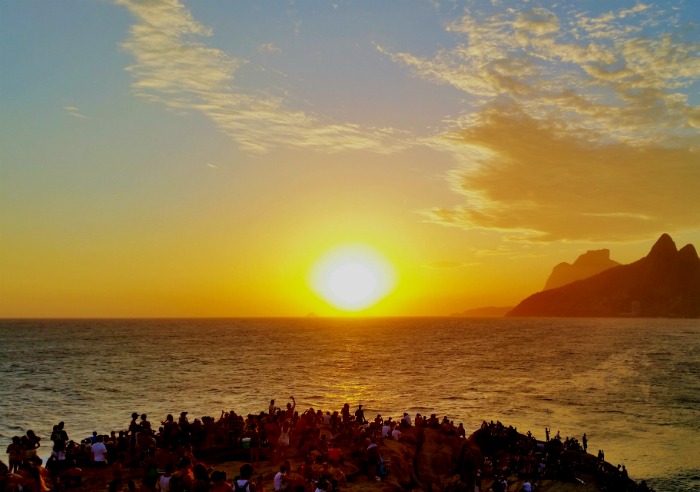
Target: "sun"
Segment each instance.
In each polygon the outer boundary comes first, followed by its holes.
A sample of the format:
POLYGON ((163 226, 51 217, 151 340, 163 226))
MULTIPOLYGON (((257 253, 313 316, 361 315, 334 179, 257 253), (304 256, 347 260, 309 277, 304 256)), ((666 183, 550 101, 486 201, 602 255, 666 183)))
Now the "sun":
POLYGON ((388 294, 394 287, 394 274, 389 262, 373 249, 363 245, 348 245, 333 250, 324 255, 316 264, 312 271, 310 281, 312 288, 318 295, 336 308, 346 311, 360 311, 373 305, 388 294))

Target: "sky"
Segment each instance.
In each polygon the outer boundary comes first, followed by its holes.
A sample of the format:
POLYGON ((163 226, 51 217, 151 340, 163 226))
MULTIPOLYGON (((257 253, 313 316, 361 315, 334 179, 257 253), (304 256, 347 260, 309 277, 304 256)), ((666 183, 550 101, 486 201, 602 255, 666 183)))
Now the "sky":
POLYGON ((542 289, 553 266, 593 249, 609 248, 613 259, 626 264, 645 256, 661 233, 670 233, 679 247, 700 239, 700 1, 534 1, 514 0, 442 1, 394 0, 380 1, 118 0, 0 1, 0 317, 184 317, 344 315, 315 284, 314 273, 338 251, 356 251, 358 262, 381 278, 381 297, 352 314, 386 316, 440 316, 484 306, 509 306, 542 289))

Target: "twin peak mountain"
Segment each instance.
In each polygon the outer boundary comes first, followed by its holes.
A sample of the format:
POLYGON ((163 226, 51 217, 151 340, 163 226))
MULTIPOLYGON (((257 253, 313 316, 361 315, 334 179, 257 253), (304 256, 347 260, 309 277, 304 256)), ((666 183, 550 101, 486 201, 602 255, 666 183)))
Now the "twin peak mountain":
POLYGON ((676 317, 691 318, 700 317, 700 260, 693 245, 689 244, 678 250, 669 234, 663 234, 656 242, 647 256, 631 264, 622 265, 610 259, 608 250, 590 251, 578 258, 574 264, 563 263, 556 266, 548 280, 544 290, 528 297, 507 313, 507 316, 534 317, 618 317, 629 316, 652 317, 676 317))

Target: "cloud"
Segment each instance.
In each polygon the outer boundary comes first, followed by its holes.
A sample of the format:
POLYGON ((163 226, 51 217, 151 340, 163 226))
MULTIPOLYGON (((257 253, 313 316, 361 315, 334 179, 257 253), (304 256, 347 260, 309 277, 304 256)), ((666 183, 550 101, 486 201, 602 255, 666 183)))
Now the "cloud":
MULTIPOLYGON (((283 100, 263 93, 246 93, 235 85, 236 75, 247 62, 208 45, 202 40, 213 35, 212 31, 195 20, 187 9, 178 0, 114 0, 125 7, 137 20, 130 30, 130 37, 122 46, 135 57, 135 63, 128 68, 135 78, 132 87, 136 95, 177 110, 199 111, 215 122, 222 131, 230 136, 245 150, 252 153, 263 153, 277 147, 301 148, 335 152, 347 150, 367 150, 381 153, 390 152, 405 145, 399 132, 390 128, 369 128, 354 124, 324 121, 318 116, 286 107, 283 100)), ((274 49, 274 45, 265 45, 267 50, 274 49)))
POLYGON ((588 139, 572 134, 563 134, 556 127, 523 115, 506 114, 498 109, 484 123, 463 131, 460 136, 464 145, 482 150, 479 157, 469 159, 469 164, 454 171, 449 178, 453 190, 465 196, 465 205, 451 208, 436 208, 423 212, 430 220, 441 224, 473 229, 500 230, 514 239, 538 241, 570 240, 575 241, 630 240, 649 237, 661 231, 697 228, 700 224, 696 211, 700 204, 700 196, 696 190, 700 177, 700 151, 687 147, 674 148, 656 145, 634 145, 626 142, 592 145, 588 139))
POLYGON ((75 106, 64 106, 64 110, 71 116, 81 119, 89 119, 89 118, 81 113, 79 108, 75 106))
POLYGON ((485 14, 471 12, 446 27, 456 35, 456 45, 425 58, 379 46, 379 51, 425 80, 454 87, 468 94, 467 107, 451 121, 452 129, 428 143, 436 148, 452 153, 461 165, 448 174, 449 185, 465 199, 458 207, 435 207, 423 213, 432 221, 445 225, 498 231, 514 239, 587 241, 640 239, 659 232, 700 227, 700 217, 692 212, 700 205, 700 196, 692 190, 700 178, 700 108, 691 101, 700 81, 700 45, 677 18, 645 4, 592 17, 582 14, 522 6, 485 14), (653 26, 656 36, 641 33, 653 26))
POLYGON ((262 45, 261 45, 257 48, 258 53, 280 53, 282 52, 281 48, 280 48, 273 43, 267 43, 262 45))

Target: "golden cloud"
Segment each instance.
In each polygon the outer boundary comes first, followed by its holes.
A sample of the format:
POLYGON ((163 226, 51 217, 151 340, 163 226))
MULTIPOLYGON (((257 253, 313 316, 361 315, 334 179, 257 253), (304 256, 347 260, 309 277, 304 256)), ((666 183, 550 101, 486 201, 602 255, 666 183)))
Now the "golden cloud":
POLYGON ((674 16, 640 3, 632 9, 611 11, 595 18, 576 13, 562 21, 554 12, 541 8, 510 9, 488 16, 468 14, 447 28, 459 36, 455 48, 439 50, 433 57, 420 57, 380 48, 394 61, 410 68, 419 78, 450 85, 472 96, 470 107, 453 120, 454 130, 433 140, 432 145, 452 152, 462 165, 448 175, 451 187, 466 198, 463 206, 431 209, 424 213, 433 222, 460 227, 496 230, 515 238, 545 240, 621 240, 643 238, 660 232, 700 227, 700 218, 691 211, 700 204, 692 185, 700 178, 698 145, 700 141, 698 117, 700 107, 690 104, 689 90, 700 81, 700 44, 686 41, 674 16), (642 27, 662 24, 667 31, 656 37, 641 36, 642 27))
POLYGON ((581 241, 626 240, 646 238, 661 231, 700 228, 700 218, 696 213, 700 200, 696 188, 700 178, 700 152, 687 146, 676 148, 659 145, 640 145, 621 142, 592 145, 590 139, 559 131, 557 127, 514 112, 512 107, 493 109, 480 125, 464 130, 460 136, 465 147, 482 149, 478 159, 466 158, 464 166, 451 173, 450 182, 453 190, 466 196, 466 204, 452 208, 435 208, 424 213, 430 220, 441 224, 473 229, 478 228, 500 230, 514 238, 539 241, 568 240, 581 241))
MULTIPOLYGON (((135 63, 127 68, 134 76, 133 89, 137 95, 174 109, 199 111, 215 122, 222 131, 230 136, 245 150, 255 153, 265 152, 276 147, 303 148, 334 152, 350 150, 368 150, 380 153, 390 152, 407 145, 399 131, 391 128, 376 128, 344 123, 327 122, 312 114, 286 108, 283 100, 260 93, 247 94, 234 85, 236 73, 246 64, 245 60, 233 57, 218 49, 207 46, 201 39, 212 35, 211 30, 197 22, 186 8, 177 0, 152 0, 145 2, 133 0, 115 0, 127 8, 138 21, 131 28, 130 37, 122 46, 135 57, 135 63)), ((267 52, 275 52, 278 48, 271 44, 260 47, 267 52)))

